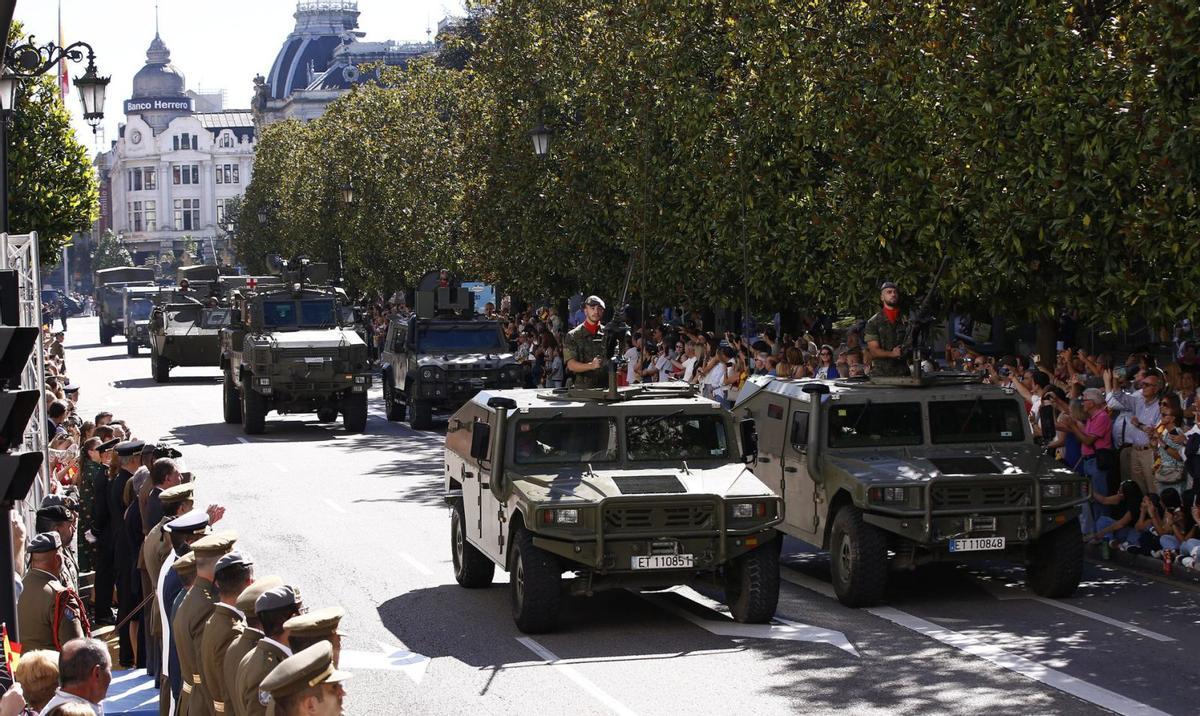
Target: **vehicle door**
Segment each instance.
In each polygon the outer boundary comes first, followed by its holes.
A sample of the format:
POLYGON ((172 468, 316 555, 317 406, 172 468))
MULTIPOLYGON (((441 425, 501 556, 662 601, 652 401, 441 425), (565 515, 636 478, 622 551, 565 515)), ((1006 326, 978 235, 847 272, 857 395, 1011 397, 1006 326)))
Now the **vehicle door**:
POLYGON ((406 382, 409 368, 406 347, 408 333, 406 324, 395 320, 390 328, 392 332, 387 345, 390 355, 391 366, 393 374, 394 386, 403 392, 406 382))
POLYGON ((505 521, 502 502, 495 493, 501 491, 498 483, 494 485, 493 481, 502 477, 502 466, 497 464, 497 457, 503 460, 501 448, 505 437, 498 433, 496 416, 493 409, 473 418, 469 427, 471 438, 470 458, 460 467, 458 476, 462 486, 468 538, 485 553, 503 564, 505 521), (479 452, 480 440, 486 440, 486 448, 479 452))
POLYGON ((818 534, 819 524, 815 486, 807 468, 807 453, 810 436, 810 418, 809 405, 797 400, 791 402, 787 421, 787 434, 784 442, 781 469, 783 483, 781 492, 785 503, 785 523, 792 534, 810 541, 818 534))
MULTIPOLYGON (((780 498, 784 497, 783 486, 783 444, 786 439, 786 415, 790 401, 786 397, 769 394, 764 396, 765 407, 754 411, 755 430, 757 434, 757 452, 753 470, 755 476, 780 498)), ((789 507, 785 504, 785 514, 789 507)))

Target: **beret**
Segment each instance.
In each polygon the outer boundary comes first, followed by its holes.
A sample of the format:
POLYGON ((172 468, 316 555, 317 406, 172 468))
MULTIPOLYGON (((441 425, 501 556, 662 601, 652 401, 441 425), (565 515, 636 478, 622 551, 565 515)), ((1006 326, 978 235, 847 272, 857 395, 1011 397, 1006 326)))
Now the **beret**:
POLYGON ((30 541, 27 547, 27 551, 31 554, 47 553, 59 550, 61 547, 61 540, 60 535, 56 532, 43 532, 34 536, 30 541))
POLYGON ((41 508, 36 511, 36 518, 56 523, 72 521, 72 513, 70 509, 62 505, 49 505, 41 508))
POLYGON ((238 566, 248 566, 254 564, 253 560, 246 554, 236 551, 231 551, 221 557, 218 560, 215 567, 214 573, 219 572, 229 567, 238 566))
POLYGON ((892 289, 896 289, 897 287, 895 283, 891 281, 886 281, 881 284, 880 290, 892 289))
POLYGON ((282 578, 274 574, 256 580, 249 586, 245 588, 236 600, 236 608, 244 613, 251 613, 255 611, 255 601, 266 591, 283 585, 282 578))
POLYGON ((338 683, 349 679, 353 674, 337 669, 333 660, 333 646, 327 642, 320 642, 297 653, 283 660, 263 679, 259 688, 277 700, 325 683, 338 683))
POLYGON ((270 610, 299 605, 302 601, 298 589, 290 585, 283 585, 265 591, 256 599, 254 609, 257 614, 270 610))

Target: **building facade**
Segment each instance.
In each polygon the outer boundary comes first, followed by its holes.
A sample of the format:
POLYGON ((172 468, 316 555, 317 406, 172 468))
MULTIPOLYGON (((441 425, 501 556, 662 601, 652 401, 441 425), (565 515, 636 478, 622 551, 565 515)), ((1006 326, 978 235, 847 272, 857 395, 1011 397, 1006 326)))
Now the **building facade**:
POLYGON ((134 76, 132 97, 123 104, 126 118, 111 149, 96 159, 101 178, 107 177, 112 230, 121 235, 138 265, 165 252, 180 252, 193 240, 201 260, 209 261, 223 254, 229 240, 223 225, 226 211, 243 192, 251 180, 256 134, 250 109, 223 109, 222 93, 187 91, 184 76, 170 62, 170 52, 157 34, 148 49, 146 65, 134 76))
POLYGON ((371 79, 362 66, 377 63, 401 67, 415 58, 434 53, 438 47, 434 42, 398 43, 393 41, 365 42, 360 39, 365 34, 357 31, 359 12, 355 0, 300 0, 294 15, 297 24, 284 42, 267 76, 258 75, 255 79, 254 112, 256 121, 262 126, 289 119, 309 121, 322 115, 326 107, 356 84, 371 79))

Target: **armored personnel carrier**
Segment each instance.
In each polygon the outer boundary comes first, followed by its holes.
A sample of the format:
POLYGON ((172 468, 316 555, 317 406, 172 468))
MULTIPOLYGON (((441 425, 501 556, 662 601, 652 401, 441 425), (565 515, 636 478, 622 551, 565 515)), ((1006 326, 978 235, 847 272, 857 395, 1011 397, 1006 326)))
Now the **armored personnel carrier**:
POLYGON ((281 285, 259 287, 254 279, 246 282, 245 291, 235 291, 230 298, 230 324, 220 330, 221 366, 224 375, 223 412, 226 423, 241 422, 246 435, 264 432, 266 414, 273 409, 281 414, 315 412, 321 422, 333 422, 341 412, 346 429, 351 432, 363 432, 367 418, 367 393, 372 381, 366 343, 355 329, 353 315, 342 289, 326 285, 328 269, 322 264, 311 264, 303 259, 280 265, 284 277, 281 285))
POLYGON ((149 329, 151 369, 153 379, 159 383, 168 382, 170 370, 174 367, 220 366, 221 356, 220 330, 230 325, 231 309, 227 306, 212 306, 200 297, 174 291, 163 295, 152 310, 149 329))
POLYGON ((155 273, 153 269, 144 267, 117 267, 96 271, 94 276, 95 304, 99 320, 99 340, 102 345, 111 345, 113 336, 125 334, 125 305, 123 291, 124 286, 155 286, 155 273))
POLYGON ((702 580, 722 586, 733 617, 742 622, 766 622, 772 618, 778 601, 780 540, 775 528, 782 516, 782 502, 741 462, 731 415, 684 384, 657 384, 617 389, 613 370, 610 389, 486 390, 476 393, 449 421, 445 444, 445 498, 451 509, 451 547, 456 581, 465 588, 490 586, 497 566, 509 572, 512 613, 518 629, 533 633, 554 629, 564 593, 584 595, 611 588, 661 588, 702 580))
POLYGON ((444 270, 429 272, 422 277, 409 304, 415 308, 408 318, 395 317, 390 321, 382 352, 382 380, 387 419, 394 422, 407 418, 412 428, 421 430, 431 428, 434 413, 453 412, 482 389, 519 388, 523 382, 523 367, 517 364, 497 321, 475 317, 470 295, 455 276, 444 270))
POLYGON ((1048 597, 1068 597, 1080 582, 1083 558, 1079 512, 1089 495, 1087 479, 1058 465, 1032 438, 1023 401, 1010 391, 984 384, 978 376, 958 373, 921 373, 918 364, 912 370, 915 377, 833 380, 796 380, 757 375, 746 382, 732 413, 747 424, 753 472, 785 501, 783 532, 830 553, 833 587, 840 601, 850 606, 868 606, 882 601, 889 572, 936 561, 1009 558, 1026 564, 1026 583, 1037 594, 1048 597))
POLYGON ((150 319, 153 308, 153 303, 160 291, 159 287, 152 285, 146 286, 126 285, 118 289, 122 300, 122 322, 128 356, 137 356, 141 346, 149 347, 150 343, 149 331, 150 319))

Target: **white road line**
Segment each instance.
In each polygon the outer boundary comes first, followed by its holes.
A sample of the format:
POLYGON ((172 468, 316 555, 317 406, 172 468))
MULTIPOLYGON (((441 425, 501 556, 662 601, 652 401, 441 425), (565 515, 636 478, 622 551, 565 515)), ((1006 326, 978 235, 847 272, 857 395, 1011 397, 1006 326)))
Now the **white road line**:
POLYGON ((1009 653, 999 647, 987 644, 973 637, 946 629, 936 624, 890 607, 882 607, 866 610, 872 614, 959 650, 1084 700, 1120 714, 1144 716, 1168 716, 1165 712, 1020 656, 1009 653))
POLYGON ((244 437, 239 436, 236 438, 240 443, 245 444, 249 444, 250 442, 249 440, 244 437))
POLYGON ((414 569, 420 573, 429 576, 433 576, 433 571, 428 568, 410 555, 401 551, 398 555, 402 560, 406 562, 414 569))
POLYGON ((344 514, 348 513, 346 509, 328 499, 323 499, 323 503, 324 502, 332 509, 340 513, 344 514))
MULTIPOLYGON (((654 660, 675 659, 685 657, 719 655, 746 652, 745 648, 740 646, 720 649, 709 649, 662 653, 653 653, 611 656, 598 656, 561 659, 556 663, 561 665, 615 662, 629 662, 654 660)), ((545 661, 504 662, 503 669, 509 669, 545 665, 545 661)))
POLYGON ((1161 642, 1175 642, 1174 638, 1165 635, 1145 628, 1085 609, 1063 601, 1042 597, 1029 593, 1023 589, 1012 589, 997 584, 994 580, 982 579, 972 574, 972 579, 999 601, 1026 600, 1032 600, 1048 606, 1063 610, 1161 642))
POLYGON ((558 656, 530 637, 516 637, 517 641, 543 659, 546 665, 553 667, 615 713, 630 716, 635 716, 635 712, 626 707, 614 698, 606 693, 571 666, 561 662, 558 656))
POLYGON ((800 572, 788 567, 781 567, 781 578, 785 581, 817 593, 832 599, 836 599, 836 595, 831 584, 825 582, 800 572))

